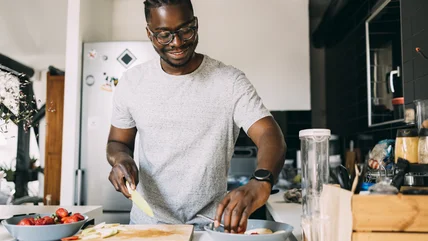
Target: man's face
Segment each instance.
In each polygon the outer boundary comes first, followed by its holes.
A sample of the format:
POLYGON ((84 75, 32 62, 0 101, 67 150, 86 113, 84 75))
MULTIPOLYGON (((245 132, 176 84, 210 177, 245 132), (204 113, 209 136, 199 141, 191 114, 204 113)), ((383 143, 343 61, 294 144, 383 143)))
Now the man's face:
POLYGON ((186 40, 184 34, 181 35, 176 33, 171 42, 165 45, 160 43, 155 36, 164 31, 175 31, 189 27, 194 27, 196 23, 195 19, 189 7, 183 4, 177 5, 169 5, 151 9, 151 18, 148 24, 147 34, 151 40, 156 51, 164 61, 173 67, 184 67, 191 59, 198 44, 197 29, 194 31, 194 35, 190 39, 186 40))

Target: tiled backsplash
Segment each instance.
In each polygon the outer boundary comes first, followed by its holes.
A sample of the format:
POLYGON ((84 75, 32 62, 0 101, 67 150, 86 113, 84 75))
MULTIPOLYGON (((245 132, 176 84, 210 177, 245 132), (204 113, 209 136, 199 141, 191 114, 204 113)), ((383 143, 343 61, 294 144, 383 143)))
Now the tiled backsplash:
MULTIPOLYGON (((286 159, 296 159, 296 151, 300 149, 299 131, 303 129, 311 128, 311 111, 272 111, 271 113, 280 127, 282 131, 286 141, 287 147, 286 159)), ((241 130, 240 135, 236 144, 238 146, 251 146, 255 144, 247 137, 245 133, 241 130)))
MULTIPOLYGON (((359 1, 351 1, 342 11, 333 22, 329 39, 330 46, 325 49, 326 56, 325 63, 326 68, 327 100, 327 126, 332 132, 347 137, 342 142, 349 143, 350 138, 356 142, 356 146, 367 150, 380 140, 387 138, 395 138, 397 128, 403 128, 404 124, 392 124, 376 127, 368 127, 366 58, 365 47, 365 21, 371 12, 372 7, 376 4, 377 0, 363 0, 359 1)), ((415 48, 420 47, 428 57, 428 0, 401 0, 403 61, 403 74, 405 102, 410 106, 414 99, 420 98, 424 99, 428 98, 428 61, 415 52, 415 48)))

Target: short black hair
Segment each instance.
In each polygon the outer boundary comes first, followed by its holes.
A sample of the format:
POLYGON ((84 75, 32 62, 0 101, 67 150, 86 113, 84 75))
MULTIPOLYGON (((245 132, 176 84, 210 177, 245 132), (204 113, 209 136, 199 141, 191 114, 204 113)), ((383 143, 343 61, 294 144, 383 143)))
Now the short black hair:
POLYGON ((188 5, 193 15, 193 7, 191 1, 192 0, 145 0, 144 2, 145 8, 145 12, 146 22, 149 22, 150 20, 150 10, 154 8, 158 8, 162 6, 169 5, 178 5, 183 4, 188 5))

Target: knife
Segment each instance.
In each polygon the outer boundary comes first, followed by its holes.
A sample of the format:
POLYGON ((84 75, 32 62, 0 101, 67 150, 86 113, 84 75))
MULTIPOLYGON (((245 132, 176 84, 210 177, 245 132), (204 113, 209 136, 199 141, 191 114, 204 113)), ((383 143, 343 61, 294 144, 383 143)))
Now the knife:
MULTIPOLYGON (((215 220, 206 216, 201 214, 197 214, 196 216, 203 218, 214 223, 215 221, 215 220)), ((224 226, 221 222, 220 225, 220 226, 224 228, 224 226)))
POLYGON ((126 184, 129 194, 130 192, 131 198, 130 198, 134 203, 134 204, 149 216, 154 218, 154 214, 152 210, 147 202, 136 190, 132 190, 128 182, 126 182, 126 184))

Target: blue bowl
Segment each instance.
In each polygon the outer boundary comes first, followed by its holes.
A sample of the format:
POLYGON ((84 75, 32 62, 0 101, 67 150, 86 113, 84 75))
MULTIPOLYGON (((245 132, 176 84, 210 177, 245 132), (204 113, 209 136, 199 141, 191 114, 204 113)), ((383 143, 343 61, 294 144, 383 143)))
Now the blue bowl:
POLYGON ((63 238, 75 235, 88 220, 88 216, 82 215, 86 219, 73 223, 64 224, 25 226, 17 225, 22 218, 27 218, 39 216, 49 216, 52 214, 36 214, 34 215, 27 215, 15 217, 10 218, 2 221, 1 223, 14 238, 21 241, 48 241, 59 240, 63 238))

